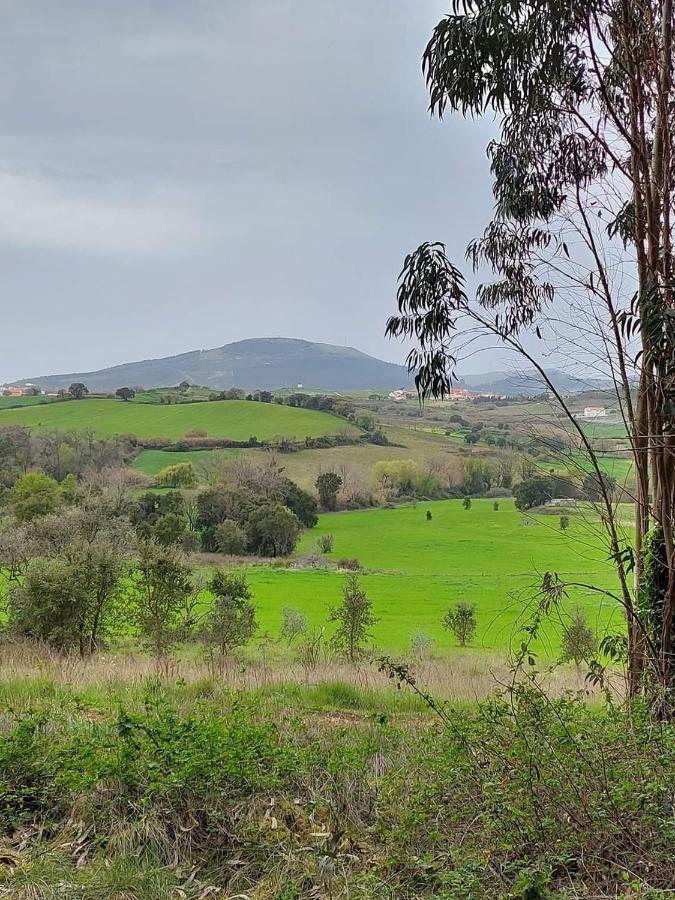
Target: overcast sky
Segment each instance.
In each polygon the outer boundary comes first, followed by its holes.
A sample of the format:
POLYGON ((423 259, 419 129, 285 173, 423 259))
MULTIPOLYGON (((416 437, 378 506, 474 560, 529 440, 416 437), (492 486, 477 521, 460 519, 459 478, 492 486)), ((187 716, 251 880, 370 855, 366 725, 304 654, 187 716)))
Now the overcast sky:
POLYGON ((64 0, 0 0, 0 381, 64 371, 84 371, 118 363, 220 345, 247 337, 286 336, 351 345, 383 358, 403 360, 403 349, 383 339, 385 320, 393 308, 396 280, 404 254, 424 239, 442 239, 459 262, 469 239, 482 230, 493 206, 485 150, 489 124, 430 120, 419 60, 428 36, 448 5, 446 0, 64 0))

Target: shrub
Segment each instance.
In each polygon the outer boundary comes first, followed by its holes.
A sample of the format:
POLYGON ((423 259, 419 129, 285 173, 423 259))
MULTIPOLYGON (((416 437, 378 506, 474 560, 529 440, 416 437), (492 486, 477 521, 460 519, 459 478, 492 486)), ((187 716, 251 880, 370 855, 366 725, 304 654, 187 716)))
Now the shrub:
POLYGON ((329 554, 332 552, 334 544, 334 538, 332 534, 324 534, 319 537, 316 542, 317 548, 321 554, 329 554))
POLYGON ((566 515, 562 515, 564 516, 560 516, 559 522, 559 526, 562 531, 568 530, 570 523, 570 518, 566 515))
POLYGON ((475 612, 477 606, 460 600, 455 606, 450 608, 446 613, 443 620, 444 627, 451 631, 457 640, 460 646, 464 647, 474 639, 477 628, 477 624, 475 612))
POLYGON ((338 569, 342 569, 350 571, 361 571, 362 567, 359 560, 355 558, 341 558, 337 560, 336 565, 338 569))
POLYGON ((472 505, 472 501, 470 497, 465 497, 463 500, 462 504, 464 509, 467 510, 471 509, 472 505))

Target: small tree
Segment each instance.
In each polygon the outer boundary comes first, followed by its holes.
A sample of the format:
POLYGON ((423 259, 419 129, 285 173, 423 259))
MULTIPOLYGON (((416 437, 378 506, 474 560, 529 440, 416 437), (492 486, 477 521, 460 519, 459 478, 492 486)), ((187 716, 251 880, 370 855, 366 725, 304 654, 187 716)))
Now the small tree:
POLYGON ((239 526, 233 519, 227 519, 215 527, 214 537, 216 549, 223 554, 236 556, 246 554, 248 542, 248 537, 244 529, 239 526))
POLYGON ((429 510, 427 510, 426 515, 426 520, 428 521, 432 521, 432 512, 429 510))
POLYGON ((318 475, 315 484, 319 495, 319 499, 322 509, 329 511, 334 511, 337 507, 337 494, 343 483, 343 479, 335 472, 326 472, 318 475))
POLYGON ((77 650, 82 658, 95 652, 119 618, 122 596, 123 577, 127 570, 127 549, 124 542, 124 534, 120 532, 113 536, 99 535, 91 542, 80 540, 63 551, 58 557, 33 559, 28 565, 24 578, 12 587, 8 609, 8 623, 10 632, 17 636, 41 641, 60 651, 77 650))
POLYGON ((289 607, 282 608, 282 622, 280 630, 280 637, 290 647, 294 641, 306 632, 307 628, 307 620, 304 614, 297 610, 289 607))
POLYGON ((153 541, 148 541, 142 544, 138 562, 132 577, 131 604, 131 613, 143 641, 152 652, 159 668, 184 632, 182 613, 193 590, 190 568, 176 549, 172 547, 164 547, 153 541))
POLYGON ((515 487, 514 491, 515 505, 518 510, 524 511, 537 506, 542 506, 551 500, 554 495, 555 489, 555 483, 552 478, 548 477, 535 475, 531 477, 525 478, 515 487))
POLYGON ((279 503, 264 503, 252 513, 247 524, 247 531, 251 548, 254 552, 264 556, 286 556, 292 552, 300 535, 302 528, 298 518, 284 506, 279 503))
POLYGON ((410 651, 411 655, 414 660, 424 660, 429 658, 434 642, 433 638, 423 631, 417 630, 411 635, 410 642, 410 651))
POLYGON ((252 596, 245 576, 235 572, 216 571, 209 585, 209 589, 215 596, 215 600, 207 616, 202 636, 212 653, 215 650, 221 662, 237 648, 245 645, 253 636, 258 628, 252 596))
POLYGON ((498 511, 499 509, 499 502, 495 500, 493 504, 493 509, 494 511, 498 511))
POLYGON ((367 643, 371 638, 370 628, 380 620, 372 615, 372 604, 365 592, 361 587, 357 575, 348 576, 343 589, 343 601, 339 606, 332 608, 329 617, 329 621, 337 623, 337 628, 331 640, 331 644, 334 650, 347 658, 350 662, 355 663, 364 657, 367 643))
POLYGON ((88 393, 89 395, 89 390, 85 384, 81 383, 73 383, 68 387, 68 392, 72 398, 76 400, 80 400, 84 398, 88 393))
POLYGON ((565 531, 569 528, 570 522, 570 518, 566 515, 562 515, 559 520, 559 524, 560 530, 565 531))
POLYGON ((443 619, 443 626, 453 633, 460 646, 464 647, 474 639, 477 629, 476 612, 476 605, 468 603, 464 601, 460 601, 449 609, 443 619))
POLYGON ((126 387, 121 387, 116 390, 115 395, 120 399, 125 402, 127 402, 135 397, 135 392, 132 388, 126 387))
POLYGON ((573 662, 578 670, 583 662, 591 660, 597 651, 597 638, 589 625, 585 611, 580 607, 576 607, 571 611, 569 623, 564 626, 561 642, 561 662, 573 662))
POLYGON ((465 497, 462 504, 464 509, 467 510, 471 509, 472 503, 472 501, 470 497, 465 497))

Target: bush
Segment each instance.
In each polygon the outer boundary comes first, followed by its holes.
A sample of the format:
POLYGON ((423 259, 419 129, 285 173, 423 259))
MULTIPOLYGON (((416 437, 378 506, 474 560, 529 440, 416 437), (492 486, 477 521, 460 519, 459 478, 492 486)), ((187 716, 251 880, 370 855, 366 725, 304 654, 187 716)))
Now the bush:
POLYGON ((451 631, 457 640, 460 646, 464 647, 474 639, 477 629, 476 612, 476 605, 461 601, 448 610, 443 620, 444 627, 451 631))
POLYGON ((334 538, 332 534, 324 534, 317 539, 316 543, 318 551, 323 554, 329 554, 332 552, 334 544, 334 538))
POLYGON ((336 565, 338 569, 342 569, 350 571, 361 571, 362 567, 359 560, 355 558, 341 558, 337 560, 336 565))

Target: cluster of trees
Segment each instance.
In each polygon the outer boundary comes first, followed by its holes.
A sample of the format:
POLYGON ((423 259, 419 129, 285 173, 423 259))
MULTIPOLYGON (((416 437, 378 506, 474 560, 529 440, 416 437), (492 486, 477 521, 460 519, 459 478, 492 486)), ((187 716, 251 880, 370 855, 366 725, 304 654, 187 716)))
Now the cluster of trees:
POLYGON ((163 486, 188 488, 184 491, 175 490, 160 494, 148 490, 136 500, 130 512, 131 520, 141 535, 165 545, 180 545, 187 549, 236 555, 251 554, 274 557, 287 555, 292 552, 303 529, 315 527, 318 519, 316 499, 283 475, 281 468, 272 460, 263 463, 243 459, 231 461, 212 473, 212 483, 199 490, 189 490, 196 486, 196 474, 191 463, 185 463, 167 467, 158 474, 157 483, 163 486))
POLYGON ((0 427, 0 504, 4 495, 24 473, 39 470, 60 482, 70 474, 80 480, 106 469, 122 466, 132 453, 131 439, 124 436, 100 436, 92 430, 64 431, 54 429, 35 431, 18 426, 0 427))
POLYGON ((463 459, 458 457, 449 460, 443 457, 428 461, 424 466, 412 459, 381 460, 372 469, 372 485, 375 497, 381 501, 412 499, 439 499, 471 495, 483 495, 496 491, 508 493, 516 476, 516 460, 512 454, 500 453, 493 456, 475 456, 463 459))

